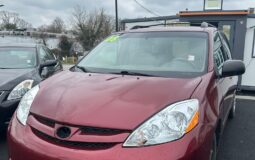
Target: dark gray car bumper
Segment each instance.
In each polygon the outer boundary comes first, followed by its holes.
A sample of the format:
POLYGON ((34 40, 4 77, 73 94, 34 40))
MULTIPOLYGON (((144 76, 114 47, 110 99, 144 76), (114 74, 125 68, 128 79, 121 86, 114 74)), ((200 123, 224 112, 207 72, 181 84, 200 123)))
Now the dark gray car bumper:
POLYGON ((4 127, 4 126, 7 121, 8 123, 11 118, 17 107, 20 101, 20 99, 8 101, 7 98, 9 94, 10 93, 6 91, 1 95, 0 100, 0 126, 1 128, 4 127))

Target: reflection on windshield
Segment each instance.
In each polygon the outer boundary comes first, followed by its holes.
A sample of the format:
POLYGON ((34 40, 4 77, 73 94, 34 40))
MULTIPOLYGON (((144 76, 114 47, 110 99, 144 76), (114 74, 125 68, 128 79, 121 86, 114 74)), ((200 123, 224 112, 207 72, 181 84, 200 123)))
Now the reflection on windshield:
POLYGON ((144 33, 131 33, 120 35, 113 35, 108 38, 98 46, 85 58, 79 63, 79 65, 101 73, 113 72, 130 71, 159 76, 164 76, 181 73, 203 73, 206 68, 206 60, 208 51, 207 48, 207 34, 203 32, 148 32, 144 33))
POLYGON ((0 68, 5 69, 17 69, 30 68, 35 67, 36 63, 36 53, 35 48, 0 48, 0 68))

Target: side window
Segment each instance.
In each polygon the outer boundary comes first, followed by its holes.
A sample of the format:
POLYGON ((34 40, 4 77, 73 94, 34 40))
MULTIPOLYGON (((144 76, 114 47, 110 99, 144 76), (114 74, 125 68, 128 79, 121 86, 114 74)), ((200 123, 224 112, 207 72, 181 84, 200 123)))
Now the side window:
POLYGON ((221 70, 222 67, 224 62, 226 61, 226 57, 224 57, 223 45, 222 44, 220 37, 218 33, 216 33, 214 39, 214 62, 218 70, 221 70))
POLYGON ((55 57, 49 53, 48 53, 44 47, 40 47, 39 50, 39 56, 40 62, 44 62, 48 60, 55 60, 55 57))
POLYGON ((51 60, 55 60, 56 58, 54 54, 53 54, 51 50, 46 47, 43 47, 43 48, 48 55, 51 60))
POLYGON ((41 46, 39 49, 39 56, 40 62, 44 62, 48 60, 47 55, 47 54, 43 48, 41 46))
POLYGON ((232 59, 231 53, 228 43, 225 41, 229 41, 228 40, 224 38, 225 37, 221 35, 221 38, 223 46, 223 54, 226 62, 226 60, 228 60, 232 59))

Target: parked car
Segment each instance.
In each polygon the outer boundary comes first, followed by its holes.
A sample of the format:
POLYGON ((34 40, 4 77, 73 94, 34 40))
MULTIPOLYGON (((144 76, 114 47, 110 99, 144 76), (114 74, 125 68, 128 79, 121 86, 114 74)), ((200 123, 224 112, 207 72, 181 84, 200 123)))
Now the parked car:
POLYGON ((36 160, 40 159, 47 160, 82 160, 86 159, 93 160, 118 160, 122 159, 129 160, 141 159, 148 160, 215 160, 220 137, 229 116, 233 117, 235 112, 236 98, 235 99, 238 77, 245 72, 245 67, 242 61, 232 60, 229 47, 219 31, 215 28, 208 27, 204 24, 200 27, 165 27, 136 29, 112 35, 100 44, 85 57, 74 67, 69 70, 48 79, 31 89, 23 98, 13 118, 8 131, 9 155, 11 160, 22 160, 24 156, 28 160, 36 160))
POLYGON ((20 100, 24 94, 34 86, 44 79, 57 72, 62 70, 62 66, 60 62, 58 62, 54 55, 50 51, 49 49, 42 45, 36 44, 0 44, 0 130, 3 130, 6 122, 8 122, 16 109, 20 100))

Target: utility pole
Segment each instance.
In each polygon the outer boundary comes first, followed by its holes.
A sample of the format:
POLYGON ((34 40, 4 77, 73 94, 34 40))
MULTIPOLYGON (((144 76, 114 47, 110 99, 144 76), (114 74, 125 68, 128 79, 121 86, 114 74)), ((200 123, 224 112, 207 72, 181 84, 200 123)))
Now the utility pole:
POLYGON ((116 17, 115 15, 116 21, 116 32, 120 31, 119 30, 119 25, 118 12, 118 0, 115 0, 115 11, 116 17))

